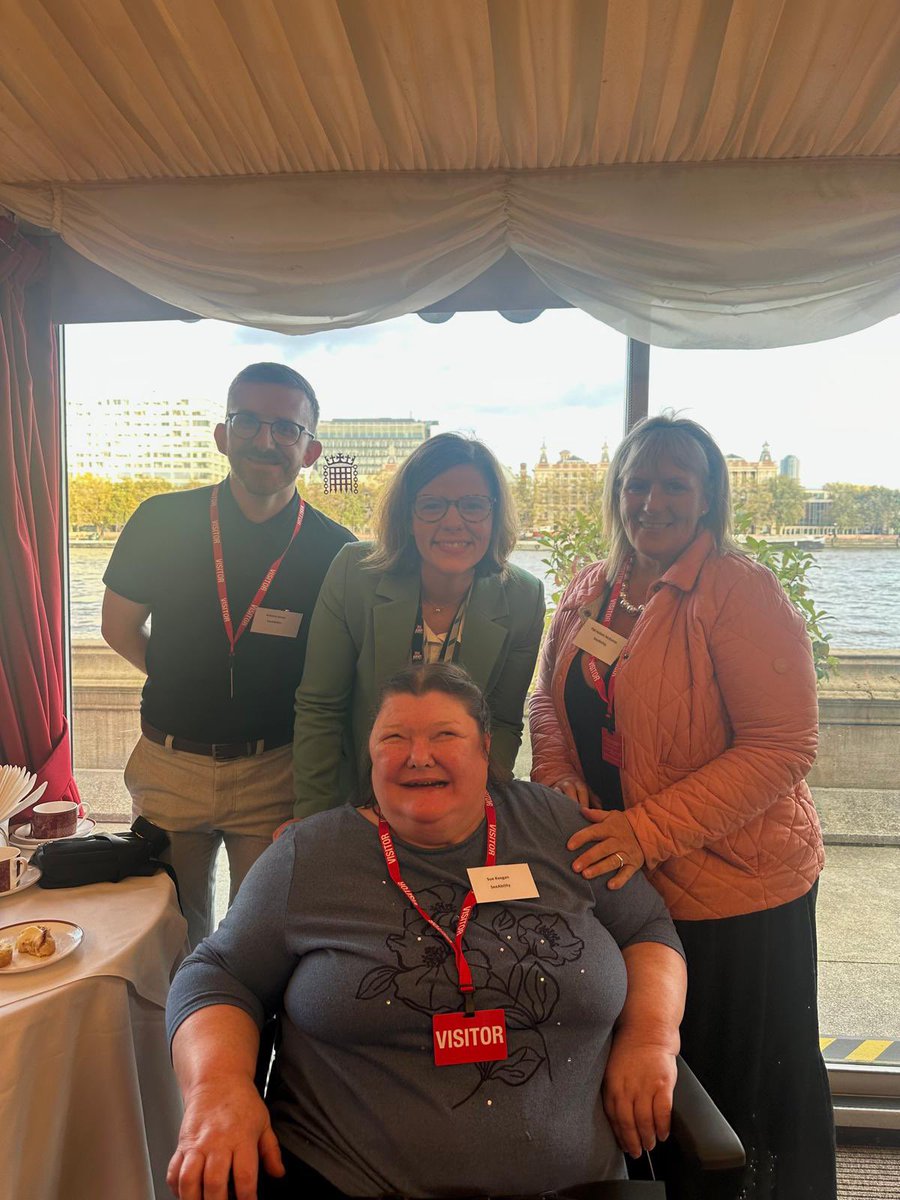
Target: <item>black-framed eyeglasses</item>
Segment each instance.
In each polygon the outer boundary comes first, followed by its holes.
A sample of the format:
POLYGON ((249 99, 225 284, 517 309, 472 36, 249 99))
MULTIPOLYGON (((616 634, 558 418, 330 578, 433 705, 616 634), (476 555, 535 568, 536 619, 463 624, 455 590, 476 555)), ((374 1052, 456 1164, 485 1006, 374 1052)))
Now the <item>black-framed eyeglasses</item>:
POLYGON ((285 446, 295 445, 306 432, 312 439, 316 435, 304 426, 288 419, 277 419, 273 421, 266 421, 247 411, 238 411, 227 415, 226 420, 235 435, 244 440, 254 439, 263 425, 270 427, 272 440, 276 443, 285 446))
POLYGON ((412 509, 415 517, 427 523, 436 523, 444 517, 451 506, 455 507, 459 515, 464 521, 476 523, 486 520, 491 514, 495 504, 495 498, 487 495, 466 495, 453 500, 443 497, 425 494, 417 496, 413 503, 412 509))

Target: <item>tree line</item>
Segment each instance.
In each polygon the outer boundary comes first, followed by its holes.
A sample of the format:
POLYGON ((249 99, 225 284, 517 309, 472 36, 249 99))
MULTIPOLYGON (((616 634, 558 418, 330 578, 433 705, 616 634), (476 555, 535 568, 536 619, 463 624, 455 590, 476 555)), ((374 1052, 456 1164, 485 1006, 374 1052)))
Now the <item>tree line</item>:
POLYGON ((831 523, 839 530, 866 530, 873 533, 887 534, 900 533, 900 490, 877 486, 863 486, 845 483, 828 483, 824 490, 832 496, 831 523))
MULTIPOLYGON (((113 480, 88 473, 68 476, 68 519, 70 534, 98 540, 119 531, 141 502, 155 495, 207 485, 201 481, 175 485, 165 480, 149 477, 113 480)), ((308 481, 298 479, 298 491, 320 511, 359 534, 369 533, 380 487, 361 481, 358 493, 325 493, 321 478, 314 478, 308 481)))
MULTIPOLYGON (((115 481, 91 474, 69 476, 69 532, 97 539, 118 531, 141 502, 155 494, 203 484, 174 485, 158 478, 140 477, 115 481)), ((736 529, 751 534, 780 532, 783 528, 803 524, 806 493, 796 480, 780 476, 742 491, 733 498, 736 529)), ((886 534, 900 532, 900 489, 832 482, 825 489, 833 498, 829 524, 840 530, 864 530, 886 534)), ((298 481, 300 493, 324 514, 362 535, 370 535, 378 497, 385 483, 361 480, 358 493, 325 493, 320 476, 298 481)), ((522 532, 531 532, 535 527, 535 501, 533 479, 515 479, 513 488, 522 532)), ((598 486, 583 505, 586 513, 599 515, 602 488, 598 486)))

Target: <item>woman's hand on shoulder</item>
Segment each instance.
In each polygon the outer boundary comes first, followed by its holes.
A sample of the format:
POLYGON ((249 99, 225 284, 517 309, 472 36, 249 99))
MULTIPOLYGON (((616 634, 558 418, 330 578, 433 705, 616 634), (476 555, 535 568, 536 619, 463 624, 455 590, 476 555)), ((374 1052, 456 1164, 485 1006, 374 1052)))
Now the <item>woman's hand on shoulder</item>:
POLYGON ((571 836, 566 847, 571 851, 582 851, 571 866, 587 880, 609 872, 616 872, 607 885, 612 891, 621 888, 642 868, 645 860, 643 850, 624 812, 620 810, 601 810, 582 806, 582 815, 591 823, 571 836))
POLYGON ((167 1184, 178 1200, 227 1200, 229 1179, 233 1178, 235 1200, 256 1200, 259 1170, 279 1178, 285 1174, 278 1143, 272 1128, 268 1110, 251 1079, 241 1076, 206 1082, 185 1097, 185 1110, 177 1148, 168 1166, 167 1184))
POLYGON ((638 1039, 623 1033, 615 1036, 603 1080, 602 1093, 605 1112, 621 1149, 636 1159, 645 1150, 652 1150, 658 1141, 665 1141, 670 1133, 673 1091, 677 1075, 676 1057, 671 1048, 638 1039))

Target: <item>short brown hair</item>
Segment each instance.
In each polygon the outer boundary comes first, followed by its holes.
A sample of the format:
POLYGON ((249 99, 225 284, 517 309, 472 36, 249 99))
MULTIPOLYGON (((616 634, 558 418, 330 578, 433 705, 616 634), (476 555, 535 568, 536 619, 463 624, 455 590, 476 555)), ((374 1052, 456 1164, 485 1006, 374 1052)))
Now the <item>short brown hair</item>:
POLYGON ((517 522, 512 494, 499 462, 483 442, 455 433, 443 433, 429 439, 416 448, 402 464, 382 494, 376 517, 376 538, 374 547, 364 561, 369 568, 389 572, 410 572, 418 568, 420 560, 412 534, 412 505, 418 493, 439 475, 457 466, 473 465, 485 476, 494 502, 492 532, 487 551, 475 569, 477 574, 503 573, 517 538, 517 522))
POLYGON ((709 510, 701 519, 700 525, 712 532, 719 553, 741 549, 733 538, 730 483, 725 458, 709 432, 698 423, 670 412, 642 420, 625 437, 615 452, 605 479, 603 502, 604 527, 609 541, 606 574, 611 579, 617 574, 632 551, 620 513, 622 480, 628 471, 643 463, 653 463, 663 454, 670 454, 681 469, 692 471, 701 480, 709 510))
POLYGON ((320 416, 319 403, 311 384, 300 374, 284 364, 269 362, 252 363, 240 371, 229 386, 227 397, 227 408, 230 410, 234 389, 243 384, 274 384, 301 391, 309 402, 313 423, 317 426, 320 416))

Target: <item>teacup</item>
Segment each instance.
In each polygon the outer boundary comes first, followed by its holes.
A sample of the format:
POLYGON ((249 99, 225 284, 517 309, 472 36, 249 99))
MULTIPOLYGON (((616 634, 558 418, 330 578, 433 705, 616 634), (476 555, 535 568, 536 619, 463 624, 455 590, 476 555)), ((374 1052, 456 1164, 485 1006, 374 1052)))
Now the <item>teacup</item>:
POLYGON ((0 851, 0 894, 11 892, 18 887, 20 878, 24 873, 28 865, 27 861, 15 847, 2 847, 0 851))
POLYGON ((57 801, 38 804, 33 807, 31 818, 31 837, 36 840, 53 839, 72 836, 76 832, 78 820, 78 805, 72 801, 57 801))

